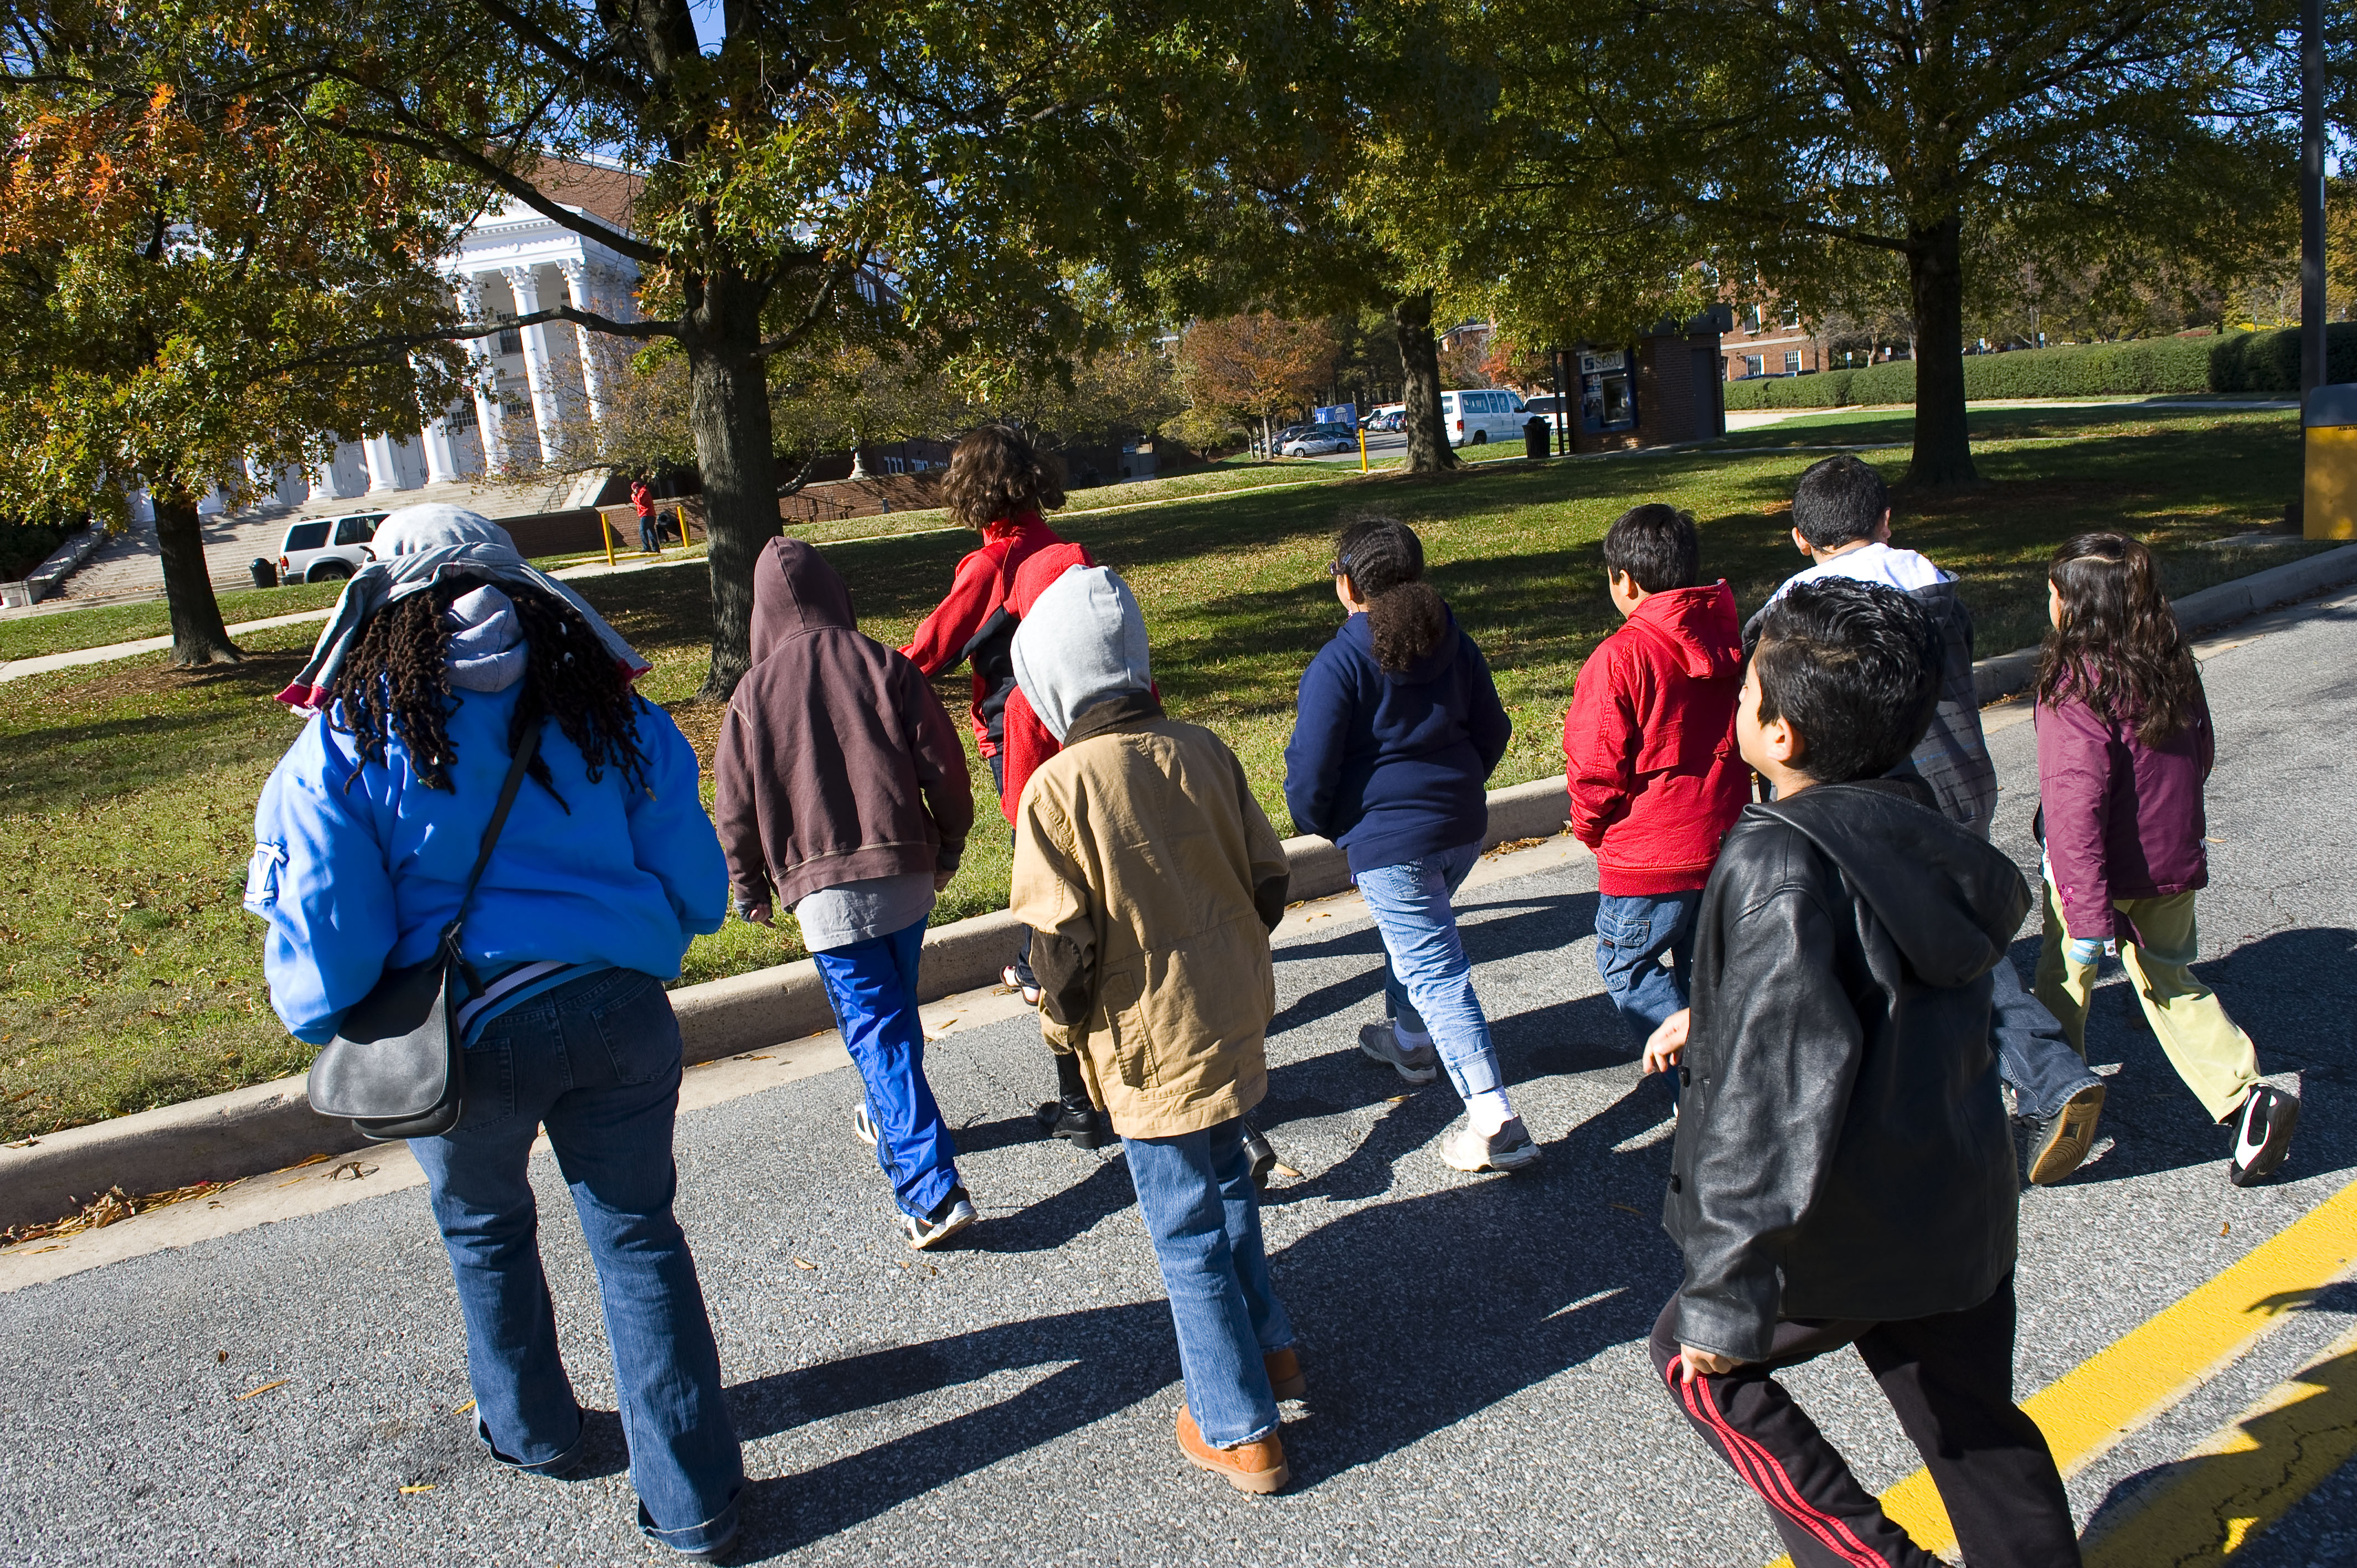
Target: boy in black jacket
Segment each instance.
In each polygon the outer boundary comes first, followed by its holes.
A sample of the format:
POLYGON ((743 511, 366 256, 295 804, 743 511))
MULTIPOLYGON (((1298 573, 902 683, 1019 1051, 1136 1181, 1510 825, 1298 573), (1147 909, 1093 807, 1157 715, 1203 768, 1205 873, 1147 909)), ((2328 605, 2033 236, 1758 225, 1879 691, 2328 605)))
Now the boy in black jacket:
POLYGON ((1883 778, 1921 739, 1939 693, 1941 633, 1925 611, 1894 588, 1833 579, 1794 586, 1762 617, 1736 717, 1741 755, 1776 789, 1774 803, 1750 805, 1726 836, 1700 908, 1691 1005, 1648 1045, 1648 1068, 1674 1065, 1684 1088, 1663 1222, 1684 1253, 1684 1279, 1652 1334, 1653 1362, 1689 1421, 1763 1499, 1796 1564, 1933 1568, 1939 1560, 1908 1538, 1776 1380, 1780 1369, 1855 1344, 1924 1458, 1974 1568, 2050 1568, 2081 1561, 2063 1485, 2040 1432, 2012 1401, 2018 1177, 1989 1035, 1992 972, 2029 907, 2029 891, 2011 860, 1935 810, 1921 780, 1883 778))

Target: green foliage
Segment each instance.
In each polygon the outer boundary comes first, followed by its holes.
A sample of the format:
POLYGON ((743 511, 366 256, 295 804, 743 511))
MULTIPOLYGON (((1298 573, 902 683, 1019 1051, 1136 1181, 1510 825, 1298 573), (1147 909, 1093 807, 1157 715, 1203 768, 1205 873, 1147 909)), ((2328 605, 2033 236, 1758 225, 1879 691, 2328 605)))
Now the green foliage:
MULTIPOLYGON (((2210 391, 2297 393, 2299 387, 2299 333, 2296 328, 2235 335, 2218 342, 2209 360, 2210 391)), ((2357 382, 2357 322, 2333 322, 2327 325, 2327 366, 2325 379, 2329 382, 2357 382)))

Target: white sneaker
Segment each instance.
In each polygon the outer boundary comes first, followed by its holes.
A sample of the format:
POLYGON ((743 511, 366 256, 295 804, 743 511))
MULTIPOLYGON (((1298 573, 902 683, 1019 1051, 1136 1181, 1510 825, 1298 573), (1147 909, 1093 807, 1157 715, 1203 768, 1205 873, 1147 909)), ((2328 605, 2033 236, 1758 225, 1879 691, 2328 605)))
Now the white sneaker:
POLYGON ((1495 1134, 1485 1137, 1474 1132, 1469 1121, 1445 1138, 1440 1153, 1445 1163, 1456 1169, 1469 1173, 1491 1170, 1508 1172, 1532 1167, 1541 1159, 1541 1151, 1530 1135, 1519 1115, 1509 1120, 1495 1134))
POLYGON ((856 1137, 872 1148, 878 1144, 878 1134, 866 1102, 864 1101, 855 1108, 853 1128, 856 1137))
POLYGON ((1406 1083, 1418 1087, 1431 1083, 1438 1074, 1437 1053, 1431 1044, 1408 1048, 1399 1042, 1393 1022, 1389 1020, 1361 1026, 1358 1045, 1362 1053, 1372 1059, 1393 1068, 1406 1083))
POLYGON ((912 1250, 929 1250, 975 1222, 976 1213, 964 1189, 961 1187, 953 1189, 930 1218, 924 1219, 904 1214, 900 1217, 903 1230, 912 1250))
POLYGON ((2235 1120, 2235 1142, 2230 1163, 2230 1180, 2236 1187, 2250 1187, 2267 1177, 2282 1164, 2299 1118, 2300 1099, 2263 1082, 2253 1087, 2235 1120))

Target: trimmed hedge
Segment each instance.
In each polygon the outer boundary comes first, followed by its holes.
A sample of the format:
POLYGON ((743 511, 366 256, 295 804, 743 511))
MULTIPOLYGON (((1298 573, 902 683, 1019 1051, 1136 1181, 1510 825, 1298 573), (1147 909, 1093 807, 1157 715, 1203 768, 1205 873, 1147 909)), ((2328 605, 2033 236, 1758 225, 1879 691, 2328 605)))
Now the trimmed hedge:
MULTIPOLYGON (((2150 339, 1966 356, 1964 361, 1966 397, 1978 400, 2231 392, 2296 392, 2299 347, 2296 329, 2150 339)), ((1836 371, 1795 377, 1748 379, 1727 383, 1726 406, 1729 411, 1911 403, 1914 397, 1915 367, 1913 361, 1891 361, 1857 371, 1836 371)), ((2330 324, 2327 380, 2357 381, 2357 322, 2330 324)))

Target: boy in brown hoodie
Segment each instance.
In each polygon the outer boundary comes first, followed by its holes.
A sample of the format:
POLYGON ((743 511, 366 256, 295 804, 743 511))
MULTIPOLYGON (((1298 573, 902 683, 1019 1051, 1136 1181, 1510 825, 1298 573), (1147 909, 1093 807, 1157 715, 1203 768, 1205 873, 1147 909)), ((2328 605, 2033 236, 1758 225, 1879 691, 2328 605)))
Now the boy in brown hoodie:
POLYGON ((1152 690, 1143 618, 1125 584, 1104 567, 1068 570, 1039 598, 1015 635, 1011 660, 1023 694, 1063 749, 1033 772, 1019 802, 1012 910, 1035 934, 1032 962, 1041 987, 1042 1032, 1052 1048, 1074 1056, 1090 1093, 1119 1133, 1171 1303, 1187 1399, 1177 1416, 1177 1442, 1187 1459, 1248 1492, 1275 1492, 1287 1482, 1276 1402, 1305 1391, 1291 1325, 1269 1282, 1243 1117, 1266 1093, 1265 1032, 1275 1004, 1269 934, 1282 918, 1289 875, 1284 854, 1233 754, 1210 731, 1167 719, 1152 690))
POLYGON ((963 748, 944 707, 912 662, 858 633, 844 583, 811 545, 781 537, 768 543, 755 568, 750 652, 755 661, 733 693, 717 747, 716 817, 739 914, 760 924, 772 920, 774 900, 792 907, 866 1090, 853 1124, 892 1183, 909 1245, 928 1249, 972 1223, 975 1212, 955 1169, 952 1139, 924 1077, 916 985, 920 946, 937 892, 954 875, 974 813, 963 748))

